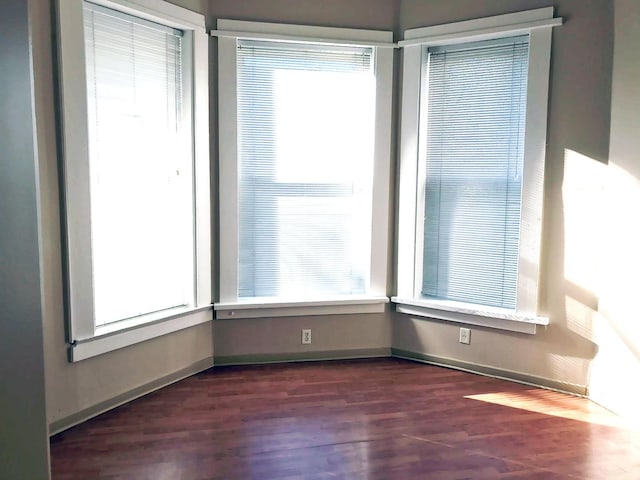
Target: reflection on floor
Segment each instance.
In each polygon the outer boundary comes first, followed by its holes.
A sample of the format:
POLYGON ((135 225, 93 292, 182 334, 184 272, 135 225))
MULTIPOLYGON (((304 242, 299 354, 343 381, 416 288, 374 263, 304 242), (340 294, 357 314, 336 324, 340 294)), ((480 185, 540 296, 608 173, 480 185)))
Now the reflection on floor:
POLYGON ((123 406, 51 438, 52 479, 147 479, 151 480, 232 479, 402 479, 640 479, 640 431, 585 399, 448 369, 396 359, 377 359, 242 367, 216 367, 123 406))

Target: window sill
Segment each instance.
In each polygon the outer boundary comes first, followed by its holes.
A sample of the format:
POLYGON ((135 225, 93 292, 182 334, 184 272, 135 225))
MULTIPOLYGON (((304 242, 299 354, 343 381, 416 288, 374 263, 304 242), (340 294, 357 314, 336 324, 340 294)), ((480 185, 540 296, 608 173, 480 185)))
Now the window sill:
POLYGON ((155 338, 200 324, 205 323, 212 320, 211 305, 181 309, 174 309, 156 314, 148 315, 96 328, 96 333, 94 337, 73 342, 69 349, 69 361, 75 362, 89 358, 155 338))
POLYGON ((244 301, 232 302, 221 302, 214 304, 215 316, 216 320, 239 318, 243 319, 252 318, 269 318, 291 316, 304 316, 338 314, 349 314, 380 313, 385 311, 385 304, 389 303, 389 298, 385 296, 355 296, 353 297, 340 297, 311 301, 293 301, 289 302, 263 298, 255 298, 244 301))
POLYGON ((442 300, 420 299, 409 299, 392 296, 391 301, 396 304, 396 311, 400 313, 454 322, 529 334, 535 334, 538 325, 545 326, 549 324, 549 318, 516 313, 510 310, 442 300))

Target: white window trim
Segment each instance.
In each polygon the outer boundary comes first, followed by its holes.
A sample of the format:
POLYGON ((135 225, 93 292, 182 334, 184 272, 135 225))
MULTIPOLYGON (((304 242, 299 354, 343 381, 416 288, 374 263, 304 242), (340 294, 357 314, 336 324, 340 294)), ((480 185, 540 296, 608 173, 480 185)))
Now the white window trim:
POLYGON ((368 30, 300 25, 289 25, 259 22, 219 19, 217 25, 218 29, 210 32, 211 36, 222 38, 235 38, 308 43, 323 44, 336 44, 369 47, 382 47, 397 48, 397 44, 393 42, 393 36, 391 32, 368 30))
POLYGON ((516 313, 508 309, 496 308, 459 302, 443 300, 401 298, 393 296, 390 300, 396 304, 396 311, 405 314, 486 327, 530 334, 535 334, 538 325, 545 326, 549 324, 549 318, 538 316, 530 316, 516 313))
POLYGON ((547 114, 552 27, 562 24, 562 18, 553 18, 553 7, 539 9, 442 25, 413 29, 405 32, 405 40, 398 42, 403 49, 403 83, 402 87, 399 190, 397 245, 397 296, 391 298, 398 311, 407 314, 503 329, 525 333, 535 333, 535 326, 549 324, 548 318, 538 315, 538 291, 547 114), (485 306, 469 305, 462 308, 449 302, 439 302, 421 298, 418 286, 421 273, 417 260, 418 203, 422 197, 418 188, 420 172, 418 168, 420 164, 418 138, 419 131, 422 52, 423 47, 456 44, 524 34, 529 34, 530 41, 522 196, 524 200, 521 217, 516 308, 506 319, 503 312, 485 306))
POLYGON ((215 304, 216 318, 252 318, 277 316, 383 312, 388 301, 386 293, 387 259, 389 219, 389 185, 391 158, 393 55, 393 32, 251 22, 220 19, 217 24, 218 30, 212 31, 210 35, 218 37, 219 125, 220 179, 219 194, 220 204, 226 206, 220 209, 220 300, 215 304), (362 302, 362 296, 346 297, 336 303, 334 298, 315 299, 308 301, 277 303, 257 301, 243 302, 238 299, 238 274, 237 149, 237 70, 236 65, 237 39, 254 39, 308 43, 355 45, 374 47, 376 72, 376 113, 374 159, 374 174, 372 216, 370 294, 366 296, 369 302, 362 302))
POLYGON ((275 301, 271 299, 254 299, 250 302, 219 302, 215 304, 216 319, 249 318, 269 318, 291 316, 301 316, 335 314, 348 314, 379 313, 384 311, 385 305, 390 302, 387 296, 351 296, 347 298, 337 297, 333 299, 326 299, 318 301, 299 301, 289 302, 275 301))
POLYGON ((537 29, 549 30, 550 27, 561 26, 563 19, 559 17, 553 18, 553 7, 544 7, 544 8, 453 23, 412 29, 405 31, 404 35, 405 39, 397 43, 401 47, 420 45, 437 46, 480 41, 524 34, 528 34, 537 29))
POLYGON ((71 362, 75 362, 99 355, 180 330, 208 322, 212 320, 211 305, 187 309, 177 309, 173 311, 162 312, 162 316, 154 319, 153 315, 144 316, 144 321, 137 321, 133 319, 118 322, 118 331, 110 331, 109 325, 97 329, 96 336, 85 340, 76 340, 72 345, 69 357, 71 362))
POLYGON ((85 67, 83 12, 83 0, 57 0, 57 5, 61 117, 62 121, 63 173, 65 217, 65 231, 67 247, 67 307, 69 327, 70 361, 77 361, 140 342, 212 320, 211 291, 211 255, 208 90, 208 37, 205 30, 204 16, 160 0, 91 0, 97 4, 188 32, 191 39, 193 56, 185 62, 193 67, 191 82, 192 101, 196 242, 196 301, 194 305, 142 316, 98 328, 94 325, 90 240, 90 203, 88 157, 87 98, 85 67))

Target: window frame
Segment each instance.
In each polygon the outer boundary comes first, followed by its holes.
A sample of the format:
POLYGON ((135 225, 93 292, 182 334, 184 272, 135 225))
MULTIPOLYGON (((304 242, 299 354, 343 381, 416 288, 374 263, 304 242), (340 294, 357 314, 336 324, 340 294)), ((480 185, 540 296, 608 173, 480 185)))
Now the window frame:
POLYGON ((538 299, 547 115, 552 27, 561 25, 562 18, 553 18, 553 7, 539 9, 466 21, 408 30, 399 45, 403 48, 403 76, 401 109, 400 164, 399 171, 397 249, 397 295, 392 298, 398 312, 418 316, 532 334, 536 332, 536 325, 548 325, 549 319, 538 314, 538 299), (516 306, 515 310, 452 301, 427 299, 420 295, 420 284, 422 279, 421 254, 422 242, 416 237, 421 228, 420 203, 424 197, 424 172, 426 157, 420 150, 419 134, 423 53, 427 47, 460 44, 523 35, 529 35, 529 58, 520 233, 516 306))
POLYGON ((220 19, 211 35, 218 38, 219 123, 220 181, 219 191, 220 213, 220 285, 219 300, 214 305, 217 318, 260 318, 265 317, 383 312, 389 300, 386 293, 389 216, 389 185, 391 158, 393 55, 394 45, 392 32, 298 25, 289 25, 220 19), (373 184, 371 254, 369 292, 364 295, 328 298, 313 298, 291 301, 279 299, 239 299, 238 294, 238 221, 237 68, 237 43, 238 39, 247 39, 304 43, 373 47, 376 78, 376 111, 373 184), (374 235, 383 231, 385 235, 374 235))
POLYGON ((183 61, 188 80, 184 86, 190 111, 193 170, 195 302, 187 306, 139 316, 96 327, 94 316, 91 250, 91 226, 86 68, 84 45, 83 0, 56 0, 58 32, 59 100, 61 121, 63 220, 65 242, 66 280, 67 340, 69 344, 69 360, 75 362, 212 320, 211 242, 208 93, 208 37, 205 30, 204 16, 160 0, 91 0, 92 3, 183 31, 188 48, 183 61))

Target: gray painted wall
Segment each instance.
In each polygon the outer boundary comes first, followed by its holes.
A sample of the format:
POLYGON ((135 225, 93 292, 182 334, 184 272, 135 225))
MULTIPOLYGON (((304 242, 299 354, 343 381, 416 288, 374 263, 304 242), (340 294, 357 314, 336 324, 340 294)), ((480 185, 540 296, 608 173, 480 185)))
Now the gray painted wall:
MULTIPOLYGON (((64 329, 62 252, 60 238, 60 221, 56 130, 54 77, 52 23, 48 0, 34 0, 38 8, 33 20, 35 36, 34 49, 37 117, 41 155, 40 176, 40 193, 42 197, 43 264, 43 281, 47 407, 50 422, 57 428, 65 424, 65 420, 77 421, 79 412, 94 413, 112 399, 126 397, 127 392, 140 391, 141 387, 195 366, 213 357, 215 346, 216 356, 252 355, 275 352, 296 353, 343 350, 362 351, 390 347, 389 318, 383 315, 324 318, 320 317, 229 321, 198 326, 73 364, 67 362, 64 329), (301 348, 300 328, 312 328, 314 342, 311 348, 301 348)), ((206 2, 202 0, 172 0, 177 4, 201 13, 208 13, 208 24, 218 17, 381 29, 392 29, 395 22, 396 2, 391 0, 361 0, 318 2, 313 0, 283 1, 206 2)), ((212 150, 215 158, 216 127, 215 118, 215 77, 212 76, 212 150)))
MULTIPOLYGON (((346 315, 253 319, 215 320, 213 333, 215 358, 225 362, 234 358, 295 358, 320 356, 324 353, 344 352, 344 356, 365 355, 369 352, 389 351, 390 343, 390 323, 388 314, 346 315), (303 328, 312 328, 312 345, 301 345, 301 332, 303 328)), ((301 0, 247 0, 240 2, 232 0, 210 0, 208 10, 208 25, 214 27, 218 18, 230 19, 368 29, 394 31, 399 11, 399 2, 395 0, 301 0)), ((212 87, 212 133, 217 131, 216 109, 216 62, 213 56, 212 87)), ((392 245, 392 232, 380 232, 379 235, 388 235, 392 245)), ((390 225, 394 215, 390 212, 390 225)), ((211 136, 215 143, 215 133, 211 136)), ((217 154, 214 147, 214 159, 217 154)), ((389 283, 392 277, 390 270, 389 283)))
POLYGON ((214 320, 214 339, 216 362, 229 360, 239 356, 253 357, 294 358, 321 358, 325 352, 342 357, 376 354, 389 351, 391 336, 388 313, 374 314, 342 315, 275 318, 214 320), (301 332, 303 328, 312 330, 312 345, 301 345, 301 332))
MULTIPOLYGON (((158 380, 202 365, 208 359, 210 365, 213 354, 212 328, 210 323, 197 326, 77 363, 68 363, 65 339, 65 322, 63 304, 63 277, 59 198, 57 145, 55 108, 57 100, 54 85, 55 69, 53 59, 53 50, 55 46, 55 34, 52 30, 52 2, 48 0, 33 0, 32 22, 36 112, 40 161, 39 185, 42 207, 41 223, 42 241, 42 278, 47 407, 49 422, 57 426, 78 413, 126 395, 158 380)), ((204 3, 196 0, 183 0, 177 3, 192 8, 202 7, 204 3)))
MULTIPOLYGON (((178 4, 206 14, 209 27, 219 18, 393 30, 416 27, 553 5, 567 23, 554 31, 549 111, 541 289, 541 309, 551 317, 551 325, 533 337, 474 328, 470 347, 458 344, 458 325, 392 314, 218 321, 182 331, 75 364, 67 363, 62 298, 62 275, 53 57, 50 6, 48 0, 32 0, 32 14, 36 112, 40 163, 40 195, 42 199, 42 277, 47 403, 48 418, 53 423, 164 377, 202 363, 213 356, 222 357, 378 349, 390 346, 584 386, 589 385, 594 358, 603 345, 594 332, 599 316, 601 294, 617 304, 617 296, 603 293, 598 284, 606 249, 599 226, 614 210, 604 208, 603 168, 608 169, 613 39, 613 2, 606 0, 395 0, 208 0, 173 0, 178 4), (300 345, 300 329, 312 327, 314 343, 311 347, 300 345)), ((628 137, 639 137, 623 125, 632 110, 624 110, 624 100, 618 100, 619 117, 614 104, 614 143, 611 161, 623 162, 623 169, 632 170, 637 157, 624 158, 613 151, 638 151, 628 137)), ((212 76, 212 153, 216 153, 216 83, 212 76)), ((616 224, 608 234, 608 240, 626 232, 622 223, 616 224)), ((623 66, 615 72, 621 86, 629 83, 623 66)), ((635 334, 628 322, 620 338, 625 342, 635 334)), ((622 285, 615 270, 605 278, 613 285, 622 285)), ((615 315, 620 319, 634 318, 630 309, 615 315)), ((626 0, 621 8, 632 9, 635 0, 626 0)), ((632 254, 636 251, 627 245, 624 250, 632 254)), ((215 74, 215 58, 212 54, 212 70, 215 74)))
POLYGON ((28 1, 20 0, 3 0, 0 4, 0 64, 2 68, 2 80, 0 84, 0 339, 0 479, 49 479, 48 429, 46 416, 41 297, 40 264, 39 200, 37 185, 38 161, 35 140, 28 1))
POLYGON ((314 25, 334 27, 357 28, 392 31, 397 27, 400 0, 245 0, 241 1, 233 0, 209 0, 208 17, 208 25, 215 26, 215 20, 219 18, 268 22, 314 25))

